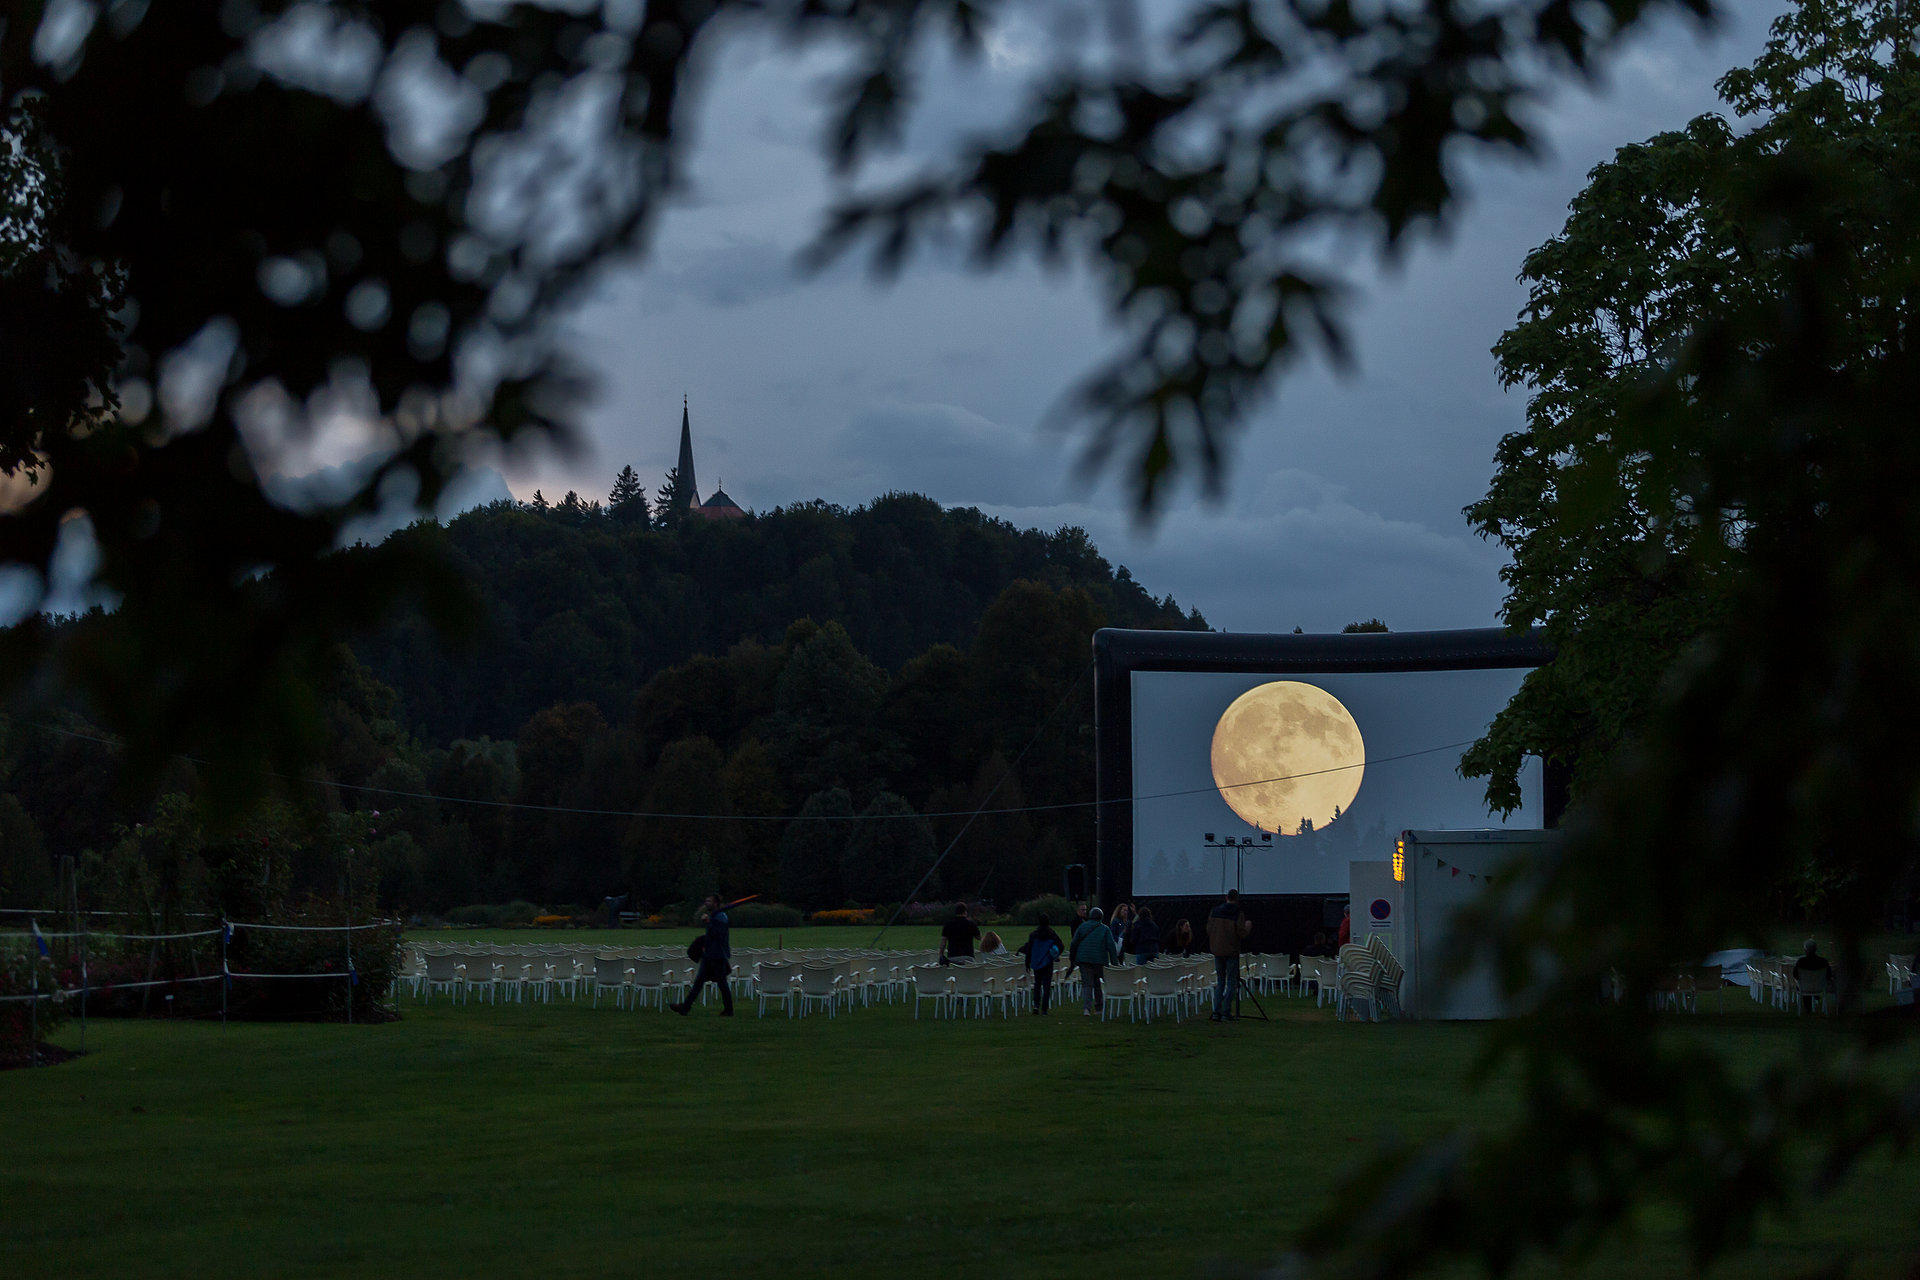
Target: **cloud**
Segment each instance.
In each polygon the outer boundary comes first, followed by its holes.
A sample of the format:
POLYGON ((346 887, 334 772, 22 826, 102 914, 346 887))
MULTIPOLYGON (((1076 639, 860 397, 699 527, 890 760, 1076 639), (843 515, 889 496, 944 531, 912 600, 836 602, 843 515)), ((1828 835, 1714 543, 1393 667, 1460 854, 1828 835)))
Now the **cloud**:
POLYGON ((1085 528, 1110 561, 1127 565, 1137 581, 1155 595, 1173 594, 1183 608, 1198 607, 1214 627, 1237 631, 1332 631, 1349 622, 1379 616, 1398 631, 1495 625, 1501 594, 1497 576, 1502 553, 1465 534, 1449 536, 1414 522, 1390 519, 1338 499, 1338 487, 1298 473, 1277 477, 1263 491, 1313 496, 1297 506, 1274 503, 1254 512, 1191 507, 1172 512, 1151 530, 1108 508, 1083 504, 987 508, 990 513, 1018 524, 1049 528, 1070 524, 1085 528))
POLYGON ((894 489, 936 494, 948 505, 1035 505, 1058 500, 1062 490, 1058 452, 1032 430, 996 422, 966 408, 952 404, 883 402, 861 413, 829 443, 840 487, 871 496, 894 489))

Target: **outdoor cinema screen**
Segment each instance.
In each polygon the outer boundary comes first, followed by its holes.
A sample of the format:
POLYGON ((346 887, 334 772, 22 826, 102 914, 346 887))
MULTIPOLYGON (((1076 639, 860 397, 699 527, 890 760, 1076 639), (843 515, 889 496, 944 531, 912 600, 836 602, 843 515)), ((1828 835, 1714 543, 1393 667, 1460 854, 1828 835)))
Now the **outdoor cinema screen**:
POLYGON ((1251 894, 1345 894, 1350 860, 1387 860, 1400 830, 1543 826, 1542 778, 1538 760, 1522 774, 1523 806, 1505 817, 1487 810, 1483 780, 1460 777, 1459 758, 1520 686, 1525 668, 1334 671, 1131 669, 1132 893, 1141 896, 1213 895, 1236 885, 1251 894), (1250 840, 1249 849, 1212 847, 1250 840))

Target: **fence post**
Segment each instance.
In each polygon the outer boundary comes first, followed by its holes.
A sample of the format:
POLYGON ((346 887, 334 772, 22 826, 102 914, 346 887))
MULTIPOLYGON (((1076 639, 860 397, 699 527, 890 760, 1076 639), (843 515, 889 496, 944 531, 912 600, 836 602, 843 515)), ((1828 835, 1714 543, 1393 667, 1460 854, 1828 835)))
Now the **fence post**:
POLYGON ((69 902, 72 921, 72 931, 78 935, 80 977, 81 983, 80 1052, 84 1054, 86 1050, 88 999, 90 985, 87 948, 90 914, 82 916, 78 902, 77 862, 70 854, 63 857, 63 868, 67 873, 69 888, 69 902))
POLYGON ((221 933, 222 983, 221 992, 221 1021, 223 1028, 227 1025, 228 995, 231 980, 228 953, 228 944, 232 930, 231 923, 223 917, 221 933))

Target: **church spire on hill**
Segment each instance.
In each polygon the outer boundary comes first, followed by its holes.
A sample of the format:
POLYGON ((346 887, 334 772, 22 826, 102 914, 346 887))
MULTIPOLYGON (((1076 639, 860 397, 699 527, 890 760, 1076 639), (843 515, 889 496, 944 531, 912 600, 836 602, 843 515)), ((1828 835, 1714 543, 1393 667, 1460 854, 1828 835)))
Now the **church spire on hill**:
POLYGON ((683 502, 687 513, 698 518, 712 520, 729 520, 745 518, 749 514, 719 487, 703 502, 698 492, 695 476, 688 401, 683 395, 683 410, 678 462, 676 470, 676 503, 683 502))
POLYGON ((677 468, 679 487, 689 507, 700 506, 700 498, 696 483, 687 399, 683 395, 683 414, 677 468))

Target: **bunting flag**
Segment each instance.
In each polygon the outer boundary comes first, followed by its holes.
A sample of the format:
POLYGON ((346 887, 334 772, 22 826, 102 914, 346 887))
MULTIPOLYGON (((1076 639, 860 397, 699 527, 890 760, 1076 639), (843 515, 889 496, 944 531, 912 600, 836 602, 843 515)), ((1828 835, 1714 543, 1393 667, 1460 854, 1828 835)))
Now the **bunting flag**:
POLYGON ((37 921, 30 918, 29 923, 32 936, 42 958, 50 958, 50 950, 48 942, 37 925, 37 921))
POLYGON ((1452 875, 1457 878, 1461 873, 1461 869, 1457 866, 1453 866, 1451 870, 1452 875))

